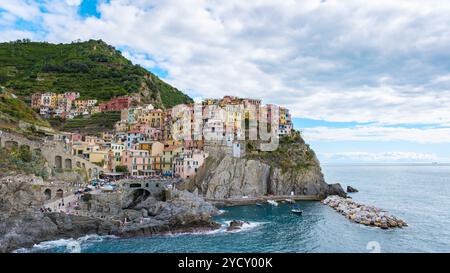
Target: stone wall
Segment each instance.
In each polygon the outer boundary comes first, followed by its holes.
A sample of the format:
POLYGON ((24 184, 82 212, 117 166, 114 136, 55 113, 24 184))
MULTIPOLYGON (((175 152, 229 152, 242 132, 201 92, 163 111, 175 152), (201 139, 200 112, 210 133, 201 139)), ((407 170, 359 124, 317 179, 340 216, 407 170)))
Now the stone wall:
POLYGON ((102 168, 80 157, 72 155, 71 151, 63 142, 45 140, 37 141, 30 140, 20 135, 7 132, 0 130, 0 147, 16 146, 25 145, 34 150, 39 150, 44 158, 47 160, 49 167, 56 169, 65 169, 69 170, 76 169, 83 169, 86 171, 89 178, 95 178, 101 170, 102 168))

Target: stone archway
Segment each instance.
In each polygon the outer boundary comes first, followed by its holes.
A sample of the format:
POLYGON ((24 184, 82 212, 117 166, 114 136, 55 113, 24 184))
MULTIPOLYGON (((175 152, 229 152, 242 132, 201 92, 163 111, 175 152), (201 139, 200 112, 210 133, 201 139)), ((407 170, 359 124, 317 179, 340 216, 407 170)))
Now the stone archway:
POLYGON ((51 198, 51 189, 47 188, 44 192, 45 200, 50 200, 51 198))
POLYGON ((62 157, 58 155, 56 156, 55 157, 55 168, 60 169, 62 169, 62 157))
POLYGON ((66 158, 64 162, 64 168, 66 169, 70 169, 71 171, 72 167, 72 160, 70 158, 66 158))
POLYGON ((88 171, 88 177, 91 178, 92 176, 92 169, 89 168, 88 171))
POLYGON ((56 198, 63 198, 64 196, 64 191, 62 189, 58 189, 56 192, 56 198))

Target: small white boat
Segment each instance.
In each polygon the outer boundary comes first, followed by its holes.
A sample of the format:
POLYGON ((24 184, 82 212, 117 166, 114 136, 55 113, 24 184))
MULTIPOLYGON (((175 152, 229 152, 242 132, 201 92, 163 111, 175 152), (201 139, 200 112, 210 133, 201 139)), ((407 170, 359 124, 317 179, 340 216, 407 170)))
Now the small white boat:
POLYGON ((291 212, 298 215, 302 215, 302 210, 297 208, 295 208, 291 210, 291 212))
POLYGON ((287 202, 293 204, 295 204, 295 200, 291 199, 292 198, 288 198, 284 200, 287 202))
POLYGON ((273 206, 278 206, 278 203, 276 201, 272 200, 267 200, 267 204, 268 203, 273 206))

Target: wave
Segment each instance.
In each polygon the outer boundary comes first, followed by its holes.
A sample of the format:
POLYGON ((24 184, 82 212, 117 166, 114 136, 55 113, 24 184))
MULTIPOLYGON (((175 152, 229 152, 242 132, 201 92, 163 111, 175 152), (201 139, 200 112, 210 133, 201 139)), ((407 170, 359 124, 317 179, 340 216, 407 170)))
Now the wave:
POLYGON ((201 231, 185 232, 177 232, 171 233, 161 234, 161 236, 166 236, 173 237, 189 235, 212 235, 220 233, 235 233, 252 230, 264 224, 269 223, 267 222, 252 222, 244 223, 242 227, 240 229, 229 231, 226 229, 228 228, 231 221, 224 221, 219 223, 221 224, 220 228, 212 230, 201 231))
POLYGON ((110 235, 106 235, 102 236, 95 234, 91 234, 76 239, 72 238, 66 239, 61 239, 49 241, 45 241, 35 245, 30 248, 22 248, 15 251, 17 253, 43 252, 48 251, 46 250, 60 249, 64 252, 69 253, 80 253, 82 249, 82 246, 90 245, 94 243, 102 242, 103 240, 108 239, 117 238, 116 236, 110 235))
POLYGON ((231 233, 235 233, 247 231, 252 230, 261 226, 268 223, 269 222, 251 222, 249 221, 244 223, 240 229, 233 230, 231 231, 227 231, 227 229, 231 221, 225 221, 223 227, 225 227, 225 232, 231 233))

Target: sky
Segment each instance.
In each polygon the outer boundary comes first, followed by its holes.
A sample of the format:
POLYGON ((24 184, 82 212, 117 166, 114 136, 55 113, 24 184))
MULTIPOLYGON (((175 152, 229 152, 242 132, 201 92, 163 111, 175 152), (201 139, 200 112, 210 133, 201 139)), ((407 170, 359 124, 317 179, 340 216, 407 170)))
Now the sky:
POLYGON ((295 128, 300 130, 323 163, 411 163, 450 162, 450 15, 450 2, 433 0, 379 0, 375 1, 343 0, 262 1, 218 0, 163 0, 0 0, 0 42, 26 38, 57 43, 76 40, 101 39, 121 50, 126 57, 150 70, 166 81, 194 98, 221 97, 225 94, 261 98, 264 103, 274 103, 289 108, 294 119, 295 128))

